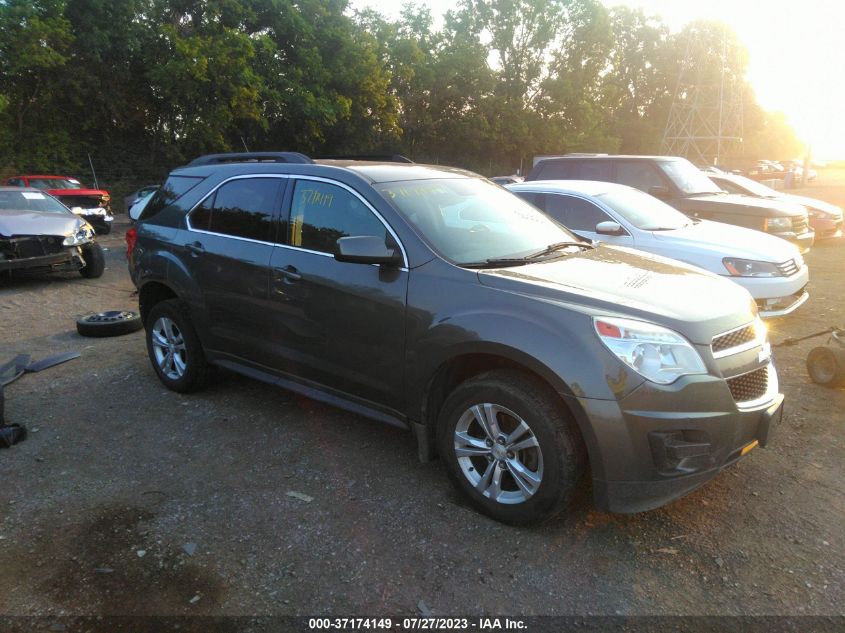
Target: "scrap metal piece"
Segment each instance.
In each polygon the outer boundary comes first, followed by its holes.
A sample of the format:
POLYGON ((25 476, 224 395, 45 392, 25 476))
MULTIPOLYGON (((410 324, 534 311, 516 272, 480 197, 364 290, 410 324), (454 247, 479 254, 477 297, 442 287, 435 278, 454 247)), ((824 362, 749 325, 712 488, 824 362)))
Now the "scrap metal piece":
POLYGON ((0 448, 9 448, 15 444, 19 443, 25 440, 27 436, 26 428, 16 424, 12 424, 10 425, 0 426, 0 448))
POLYGON ((54 366, 80 357, 82 355, 78 352, 63 352, 65 353, 56 354, 35 362, 28 364, 25 368, 25 373, 35 373, 54 366))
POLYGON ((31 361, 31 356, 27 354, 20 354, 0 367, 0 386, 4 386, 12 382, 22 375, 31 361))

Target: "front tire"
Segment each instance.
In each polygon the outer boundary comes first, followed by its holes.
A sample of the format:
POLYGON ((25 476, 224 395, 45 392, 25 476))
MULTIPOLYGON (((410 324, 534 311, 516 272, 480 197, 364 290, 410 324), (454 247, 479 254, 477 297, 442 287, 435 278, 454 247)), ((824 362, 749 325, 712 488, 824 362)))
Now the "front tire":
POLYGON ((476 509, 501 522, 513 525, 533 525, 549 519, 568 506, 583 475, 586 461, 582 439, 572 416, 550 387, 525 373, 513 370, 494 370, 470 379, 456 388, 445 401, 438 419, 438 449, 451 480, 466 496, 476 509))
POLYGON ((169 389, 182 393, 198 391, 207 385, 212 373, 212 367, 206 360, 202 346, 193 326, 186 306, 179 299, 169 299, 156 304, 150 311, 145 322, 148 353, 154 369, 162 383, 169 389))
POLYGON ((80 274, 85 278, 98 278, 103 275, 105 267, 105 260, 102 248, 98 243, 93 242, 82 247, 82 257, 85 263, 84 267, 79 270, 80 274))

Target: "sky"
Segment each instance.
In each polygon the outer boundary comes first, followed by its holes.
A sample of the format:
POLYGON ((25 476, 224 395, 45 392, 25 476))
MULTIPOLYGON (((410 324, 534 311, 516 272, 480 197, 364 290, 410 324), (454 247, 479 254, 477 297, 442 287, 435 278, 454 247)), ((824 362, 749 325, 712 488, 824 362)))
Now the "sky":
MULTIPOLYGON (((731 26, 749 51, 750 59, 748 77, 762 106, 766 109, 783 112, 803 140, 811 145, 813 156, 820 159, 845 158, 845 0, 601 0, 607 6, 622 4, 642 8, 649 14, 659 15, 672 30, 678 31, 689 21, 702 18, 722 20, 731 26)), ((353 0, 352 6, 358 8, 369 6, 390 17, 397 17, 403 1, 393 0, 353 0)), ((455 0, 415 0, 414 4, 428 4, 434 16, 440 16, 456 4, 455 0)))

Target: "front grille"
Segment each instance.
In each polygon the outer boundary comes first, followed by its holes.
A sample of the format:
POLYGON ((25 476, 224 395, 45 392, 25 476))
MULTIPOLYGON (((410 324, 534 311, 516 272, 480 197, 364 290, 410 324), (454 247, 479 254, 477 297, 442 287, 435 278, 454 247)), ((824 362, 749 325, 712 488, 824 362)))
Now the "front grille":
POLYGON ((801 234, 808 230, 808 218, 803 216, 796 216, 792 218, 792 222, 793 232, 797 234, 801 234))
POLYGON ((749 402, 761 398, 767 393, 768 385, 768 367, 764 367, 759 369, 734 378, 728 379, 727 383, 734 399, 738 403, 749 402))
POLYGON ((787 277, 791 276, 796 273, 800 270, 800 266, 796 259, 791 259, 784 262, 780 263, 776 265, 779 271, 783 276, 787 277))
POLYGON ((22 259, 50 255, 60 253, 63 247, 63 238, 58 236, 26 236, 0 240, 0 253, 6 259, 22 259))
POLYGON ((744 327, 718 336, 713 339, 711 345, 714 354, 750 343, 756 340, 756 332, 753 324, 744 327))

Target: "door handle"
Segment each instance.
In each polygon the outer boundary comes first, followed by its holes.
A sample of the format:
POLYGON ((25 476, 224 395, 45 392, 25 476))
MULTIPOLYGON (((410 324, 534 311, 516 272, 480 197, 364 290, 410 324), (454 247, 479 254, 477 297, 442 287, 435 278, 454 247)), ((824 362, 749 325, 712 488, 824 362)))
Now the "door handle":
POLYGON ((279 276, 281 281, 281 278, 285 279, 289 281, 297 281, 301 280, 302 276, 295 267, 289 265, 283 268, 277 268, 275 269, 279 276))
POLYGON ((205 252, 203 245, 200 242, 196 241, 191 243, 186 244, 187 250, 195 257, 205 252))

